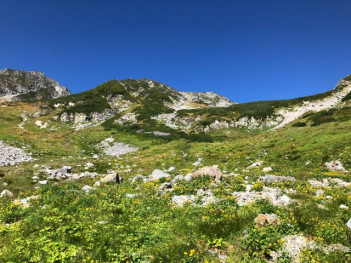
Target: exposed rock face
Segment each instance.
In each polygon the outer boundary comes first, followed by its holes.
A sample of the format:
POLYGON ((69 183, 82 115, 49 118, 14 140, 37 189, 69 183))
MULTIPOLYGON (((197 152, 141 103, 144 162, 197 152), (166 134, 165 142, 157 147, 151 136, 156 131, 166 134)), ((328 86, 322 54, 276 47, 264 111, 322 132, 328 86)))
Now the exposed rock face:
POLYGON ((93 126, 98 124, 113 117, 118 111, 117 109, 106 109, 104 112, 100 113, 94 113, 88 114, 77 112, 69 114, 66 112, 62 113, 59 117, 60 122, 72 122, 77 130, 93 126))
POLYGON ((344 80, 338 83, 344 83, 344 87, 340 90, 335 92, 331 95, 325 98, 319 100, 311 101, 305 101, 300 105, 298 105, 291 109, 292 108, 284 108, 280 109, 275 113, 283 117, 283 121, 273 129, 277 129, 283 127, 287 124, 297 119, 306 113, 311 111, 314 112, 318 112, 327 109, 333 108, 339 104, 342 100, 351 90, 351 82, 344 80))
POLYGON ((70 95, 70 92, 56 81, 48 77, 44 74, 39 72, 30 71, 30 72, 20 70, 4 69, 0 71, 0 98, 4 97, 10 100, 20 100, 25 98, 18 97, 18 95, 29 94, 30 92, 30 96, 27 96, 26 99, 41 99, 46 98, 46 99, 62 97, 65 96, 70 95))
POLYGON ((204 126, 202 125, 197 125, 197 122, 204 120, 204 116, 199 115, 187 116, 180 116, 176 113, 170 113, 160 114, 156 116, 151 117, 151 119, 154 119, 173 129, 180 129, 186 132, 192 130, 199 132, 210 132, 211 130, 215 130, 229 128, 245 128, 259 130, 261 129, 273 127, 279 124, 283 119, 281 116, 271 116, 264 119, 256 119, 252 117, 244 117, 237 119, 222 121, 216 120, 209 124, 204 126))
POLYGON ((228 107, 235 104, 235 102, 230 101, 228 98, 224 97, 213 92, 179 92, 178 98, 177 100, 173 100, 173 103, 167 105, 171 108, 176 109, 174 110, 187 109, 200 108, 201 106, 199 105, 203 104, 209 107, 228 107))

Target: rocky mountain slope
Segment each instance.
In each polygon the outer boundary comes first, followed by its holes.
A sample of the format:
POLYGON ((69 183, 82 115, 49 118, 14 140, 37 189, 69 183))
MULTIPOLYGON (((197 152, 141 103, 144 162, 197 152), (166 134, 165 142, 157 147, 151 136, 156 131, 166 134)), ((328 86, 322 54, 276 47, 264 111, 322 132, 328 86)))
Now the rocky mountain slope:
POLYGON ((47 101, 0 102, 0 262, 244 262, 351 262, 351 110, 350 75, 339 82, 335 89, 322 94, 290 100, 266 101, 228 105, 225 100, 208 101, 206 96, 180 93, 162 84, 145 80, 109 81, 90 91, 47 101))
POLYGON ((129 79, 120 81, 112 80, 104 83, 91 90, 57 99, 51 101, 49 105, 58 115, 58 119, 64 122, 72 122, 79 127, 84 127, 99 123, 109 119, 114 118, 115 124, 122 126, 140 125, 144 128, 150 124, 155 122, 153 117, 160 114, 177 112, 177 111, 185 109, 212 108, 217 107, 228 107, 235 104, 235 103, 224 97, 212 92, 203 92, 199 93, 191 92, 180 92, 164 84, 146 79, 137 80, 129 79))
POLYGON ((16 70, 10 69, 2 69, 0 72, 0 99, 5 100, 39 100, 56 98, 66 96, 70 94, 70 92, 56 81, 48 77, 44 74, 40 72, 16 70))
POLYGON ((223 97, 211 92, 204 93, 179 92, 163 84, 145 79, 139 80, 130 79, 121 81, 114 80, 106 82, 92 90, 51 101, 50 105, 57 114, 57 119, 64 122, 73 122, 77 128, 82 128, 100 123, 107 120, 111 120, 107 125, 127 129, 131 127, 136 131, 142 131, 151 132, 150 127, 156 128, 163 132, 178 131, 188 133, 209 132, 213 130, 232 128, 263 129, 280 128, 294 121, 309 112, 318 112, 340 107, 347 104, 348 98, 351 90, 350 75, 339 82, 333 90, 311 96, 288 100, 265 101, 237 104, 223 97))

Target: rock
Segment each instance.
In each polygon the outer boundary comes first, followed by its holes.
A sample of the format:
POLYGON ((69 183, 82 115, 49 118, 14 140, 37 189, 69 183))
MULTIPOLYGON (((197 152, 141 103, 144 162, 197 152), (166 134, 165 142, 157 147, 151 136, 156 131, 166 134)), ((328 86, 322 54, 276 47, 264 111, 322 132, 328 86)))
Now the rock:
MULTIPOLYGON (((286 195, 280 196, 282 191, 278 188, 264 187, 262 192, 251 191, 251 186, 247 184, 246 191, 244 192, 234 192, 233 195, 237 197, 237 201, 239 206, 247 205, 258 200, 267 199, 274 205, 280 206, 284 206, 290 203, 291 199, 287 196, 286 195)), ((294 192, 293 190, 289 190, 289 192, 294 192)))
POLYGON ((344 209, 346 209, 346 211, 349 207, 345 205, 340 205, 339 208, 344 209))
POLYGON ((325 165, 329 170, 334 171, 340 171, 344 172, 345 170, 345 168, 344 168, 342 163, 338 160, 333 160, 335 161, 327 162, 326 161, 325 165))
POLYGON ((159 188, 159 190, 164 191, 162 190, 167 190, 172 189, 172 185, 170 183, 166 182, 164 184, 163 182, 159 188))
POLYGON ((174 184, 175 183, 180 180, 181 180, 185 179, 183 177, 183 175, 179 175, 175 176, 171 182, 174 184))
POLYGON ((333 197, 328 195, 328 196, 325 197, 326 199, 331 200, 333 199, 333 197))
POLYGON ((273 170, 272 167, 264 167, 262 171, 265 173, 267 172, 271 172, 273 170))
POLYGON ((133 112, 130 112, 123 115, 118 119, 117 119, 113 122, 121 126, 129 126, 137 123, 138 122, 137 117, 138 115, 133 112))
POLYGON ((100 186, 102 184, 100 183, 102 182, 99 181, 95 182, 94 186, 95 185, 96 186, 100 186))
POLYGON ((71 171, 73 169, 69 166, 64 166, 61 168, 60 169, 52 170, 50 166, 43 166, 44 170, 45 173, 49 175, 48 179, 50 180, 55 179, 59 179, 70 178, 71 176, 71 171))
POLYGON ((347 187, 351 186, 351 183, 350 182, 346 182, 342 180, 339 178, 331 178, 330 181, 335 184, 339 187, 347 187))
POLYGON ((35 199, 39 199, 39 196, 30 196, 22 199, 14 200, 14 203, 18 203, 24 207, 26 208, 30 206, 30 201, 34 199, 35 201, 35 199))
POLYGON ((133 183, 137 182, 141 182, 145 180, 146 177, 140 174, 136 176, 132 179, 132 181, 133 183))
POLYGON ((132 194, 131 193, 127 193, 125 196, 128 198, 134 198, 138 196, 142 196, 141 195, 140 193, 136 193, 132 194))
POLYGON ((197 197, 200 197, 201 199, 202 205, 200 206, 207 206, 211 204, 217 203, 218 201, 218 200, 214 195, 211 190, 208 190, 198 189, 196 193, 197 197))
POLYGON ((186 177, 185 175, 183 179, 186 181, 190 181, 192 178, 192 174, 187 174, 186 177))
POLYGON ((322 196, 324 193, 325 192, 321 189, 318 189, 316 192, 316 197, 322 196))
POLYGON ((86 169, 93 167, 94 165, 95 164, 89 162, 85 164, 86 169))
POLYGON ((150 133, 156 136, 168 136, 171 134, 167 132, 154 131, 152 132, 147 132, 145 133, 150 133))
POLYGON ((29 161, 31 161, 34 159, 29 155, 31 154, 27 154, 21 149, 10 146, 1 141, 0 142, 0 166, 14 165, 18 163, 29 161))
POLYGON ((14 196, 14 195, 11 191, 7 190, 3 190, 0 195, 0 198, 4 196, 8 196, 9 198, 13 198, 14 196))
POLYGON ((326 254, 329 254, 330 253, 339 251, 345 253, 350 253, 351 251, 351 249, 350 248, 345 246, 341 244, 332 244, 328 246, 323 249, 326 254))
POLYGON ((98 145, 97 144, 97 148, 102 150, 106 155, 118 157, 125 154, 137 151, 139 149, 136 147, 134 147, 130 145, 122 143, 114 142, 114 140, 111 136, 110 138, 107 138, 98 145))
POLYGON ((21 100, 22 98, 18 95, 30 93, 34 95, 32 99, 37 100, 43 99, 42 93, 49 98, 56 98, 64 96, 70 95, 70 93, 66 88, 62 86, 56 81, 48 77, 44 74, 40 72, 31 71, 27 71, 8 69, 0 70, 0 97, 3 96, 8 95, 12 96, 14 100, 21 100), (44 91, 46 92, 39 92, 44 91))
POLYGON ((270 175, 266 175, 260 178, 264 183, 270 183, 275 182, 279 183, 289 181, 295 181, 297 180, 293 177, 289 176, 282 176, 270 175))
POLYGON ((82 189, 87 195, 91 190, 95 190, 96 189, 88 185, 86 185, 82 187, 82 189))
POLYGON ((48 182, 48 180, 44 180, 42 181, 38 181, 38 183, 42 185, 46 185, 48 182))
POLYGON ((110 182, 115 183, 120 183, 118 184, 122 183, 122 178, 119 177, 118 173, 111 173, 113 174, 109 174, 102 179, 101 180, 102 183, 106 183, 110 182))
POLYGON ((32 179, 35 180, 39 180, 39 177, 37 176, 33 176, 32 179))
POLYGON ((330 186, 330 185, 327 179, 323 179, 323 182, 322 182, 315 180, 308 180, 308 181, 310 184, 312 186, 322 188, 320 187, 325 187, 330 186))
POLYGON ((285 195, 281 196, 279 199, 278 197, 277 204, 281 205, 285 205, 289 204, 291 200, 287 195, 285 195))
POLYGON ((321 204, 318 204, 317 207, 324 210, 330 210, 328 208, 321 204))
POLYGON ((201 176, 209 176, 215 179, 216 182, 220 182, 220 181, 222 177, 222 173, 219 169, 217 165, 213 165, 215 166, 205 167, 204 167, 198 170, 191 174, 191 178, 195 178, 201 176))
POLYGON ((198 160, 192 164, 195 166, 200 166, 203 159, 204 158, 198 158, 198 160))
POLYGON ((155 169, 152 173, 148 178, 148 180, 153 181, 158 180, 162 178, 170 178, 171 176, 169 174, 162 171, 158 169, 155 169))
POLYGON ((98 221, 98 224, 102 224, 103 225, 109 223, 106 221, 98 221))
POLYGON ((2 178, 6 175, 5 174, 0 172, 0 178, 2 178))
POLYGON ((180 195, 178 196, 173 196, 172 201, 172 202, 176 204, 176 206, 181 207, 185 205, 187 203, 189 203, 193 205, 193 203, 196 199, 196 197, 192 195, 186 196, 188 195, 180 195))
POLYGON ((165 172, 173 172, 177 169, 175 167, 171 167, 165 172))
POLYGON ((347 223, 347 227, 350 229, 351 229, 351 217, 347 223))
POLYGON ((254 220, 257 226, 262 227, 266 225, 267 224, 274 226, 276 226, 280 224, 280 220, 278 219, 277 215, 273 214, 259 214, 254 220))
POLYGON ((254 168, 261 166, 262 166, 263 162, 264 161, 256 161, 256 162, 247 167, 247 169, 254 168))
POLYGON ((293 262, 298 262, 300 251, 301 253, 302 249, 309 248, 314 248, 315 246, 313 242, 314 241, 308 241, 308 240, 305 236, 299 235, 289 235, 291 236, 287 236, 282 239, 283 243, 283 248, 286 253, 293 259, 293 262))
POLYGON ((181 207, 187 203, 189 203, 194 206, 196 206, 195 200, 200 199, 201 203, 200 207, 201 206, 205 206, 218 202, 218 200, 213 194, 211 190, 207 190, 199 189, 196 192, 196 196, 194 195, 185 195, 173 196, 172 201, 172 202, 176 204, 177 207, 181 207))

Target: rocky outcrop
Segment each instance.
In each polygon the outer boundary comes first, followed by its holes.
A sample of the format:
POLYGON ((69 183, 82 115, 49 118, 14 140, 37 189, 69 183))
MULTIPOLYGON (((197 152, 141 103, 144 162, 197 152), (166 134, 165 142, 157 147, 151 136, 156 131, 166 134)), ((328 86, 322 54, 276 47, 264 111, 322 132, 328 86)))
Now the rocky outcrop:
POLYGON ((158 121, 167 126, 173 129, 179 129, 185 132, 189 132, 191 130, 198 132, 209 132, 215 130, 231 128, 245 128, 250 129, 261 130, 265 128, 270 128, 276 126, 284 119, 280 116, 271 116, 264 119, 256 119, 253 117, 242 117, 237 119, 236 120, 234 116, 232 120, 215 120, 211 123, 207 125, 198 124, 200 121, 205 120, 205 116, 197 115, 183 117, 178 115, 177 113, 169 113, 165 114, 160 114, 150 118, 158 121))
POLYGON ((176 110, 187 109, 191 109, 204 107, 204 105, 208 107, 228 107, 237 103, 231 101, 227 98, 217 94, 213 92, 179 92, 177 99, 173 99, 172 103, 168 103, 167 106, 171 108, 176 110))
POLYGON ((57 98, 65 96, 70 95, 69 90, 58 83, 58 82, 48 77, 44 74, 40 72, 28 71, 17 70, 9 69, 0 70, 0 98, 6 98, 9 100, 33 100, 46 99, 57 98))
POLYGON ((351 90, 351 81, 345 81, 343 87, 339 90, 334 90, 332 94, 322 99, 311 101, 303 101, 300 105, 296 105, 291 108, 284 108, 278 109, 275 113, 278 115, 282 116, 283 120, 280 124, 273 128, 276 129, 281 128, 302 116, 303 115, 308 112, 318 112, 324 110, 333 108, 338 105, 342 100, 351 90))

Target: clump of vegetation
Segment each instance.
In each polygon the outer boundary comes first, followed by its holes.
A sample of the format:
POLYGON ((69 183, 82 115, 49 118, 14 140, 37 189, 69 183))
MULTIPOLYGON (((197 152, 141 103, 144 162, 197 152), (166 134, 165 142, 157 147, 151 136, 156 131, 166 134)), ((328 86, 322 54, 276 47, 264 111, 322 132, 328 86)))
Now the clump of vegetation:
POLYGON ((292 125, 294 127, 305 127, 306 126, 306 122, 297 122, 292 125))

